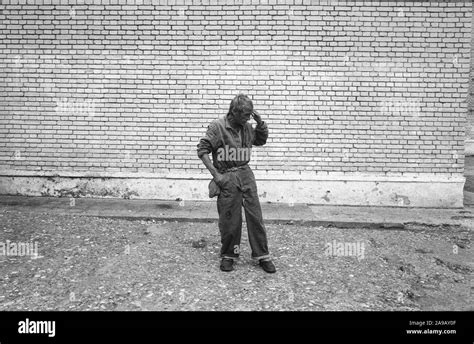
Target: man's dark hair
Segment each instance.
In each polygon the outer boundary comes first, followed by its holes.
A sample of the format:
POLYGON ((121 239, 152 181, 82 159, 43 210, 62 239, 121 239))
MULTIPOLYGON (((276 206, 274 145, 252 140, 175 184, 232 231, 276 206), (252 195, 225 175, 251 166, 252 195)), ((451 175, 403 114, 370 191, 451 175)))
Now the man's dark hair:
POLYGON ((252 112, 253 110, 253 104, 249 97, 241 93, 235 97, 234 98, 231 102, 228 114, 236 114, 236 113, 240 114, 246 112, 252 112))

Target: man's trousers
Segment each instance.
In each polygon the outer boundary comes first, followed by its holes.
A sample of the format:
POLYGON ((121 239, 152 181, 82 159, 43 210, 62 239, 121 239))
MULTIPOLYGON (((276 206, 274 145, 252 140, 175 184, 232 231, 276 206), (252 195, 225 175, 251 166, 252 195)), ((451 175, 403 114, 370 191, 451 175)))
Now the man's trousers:
POLYGON ((235 259, 239 257, 242 226, 242 205, 245 212, 249 241, 252 252, 251 254, 252 258, 257 259, 268 258, 269 254, 266 231, 263 221, 262 213, 257 191, 255 177, 250 167, 246 165, 237 169, 230 171, 224 173, 224 179, 219 186, 221 190, 217 200, 217 206, 219 217, 219 227, 222 245, 221 250, 221 257, 235 259))

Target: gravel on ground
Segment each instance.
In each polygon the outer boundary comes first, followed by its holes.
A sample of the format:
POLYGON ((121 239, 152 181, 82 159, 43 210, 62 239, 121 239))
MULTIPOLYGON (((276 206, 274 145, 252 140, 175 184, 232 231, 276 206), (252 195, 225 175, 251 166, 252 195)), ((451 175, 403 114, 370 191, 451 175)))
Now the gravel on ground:
POLYGON ((268 275, 250 257, 250 251, 244 223, 240 258, 232 272, 220 272, 219 267, 220 239, 216 223, 200 223, 132 220, 26 212, 0 209, 0 244, 4 242, 4 253, 0 258, 0 311, 89 310, 218 311, 280 311, 357 311, 474 310, 470 282, 473 270, 472 227, 434 227, 414 225, 402 230, 380 230, 355 228, 313 227, 284 224, 267 225, 269 246, 278 273, 268 275), (8 239, 10 243, 37 242, 38 256, 7 255, 5 248, 8 239))

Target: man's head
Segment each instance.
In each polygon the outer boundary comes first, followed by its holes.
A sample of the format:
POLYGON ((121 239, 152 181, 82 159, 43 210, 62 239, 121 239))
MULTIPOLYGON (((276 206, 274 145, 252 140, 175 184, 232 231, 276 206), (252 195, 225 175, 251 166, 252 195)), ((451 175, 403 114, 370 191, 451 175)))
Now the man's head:
POLYGON ((253 104, 251 100, 247 96, 243 94, 239 94, 232 100, 230 106, 228 114, 233 118, 234 122, 240 125, 244 125, 250 118, 252 114, 253 110, 253 104))

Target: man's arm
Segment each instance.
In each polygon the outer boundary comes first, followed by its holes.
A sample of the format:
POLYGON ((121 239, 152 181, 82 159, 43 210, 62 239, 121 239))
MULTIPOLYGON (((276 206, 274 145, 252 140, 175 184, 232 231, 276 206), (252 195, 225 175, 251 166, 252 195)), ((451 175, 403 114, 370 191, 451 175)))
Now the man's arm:
POLYGON ((268 127, 265 122, 261 119, 261 117, 258 113, 254 111, 252 115, 254 119, 257 123, 257 125, 255 129, 255 136, 253 141, 252 144, 256 146, 261 146, 265 144, 267 140, 268 136, 268 127))
POLYGON ((218 129, 216 123, 212 122, 208 127, 206 134, 200 141, 197 147, 197 152, 198 156, 202 161, 213 177, 216 183, 218 184, 223 180, 223 175, 219 173, 208 156, 217 145, 219 141, 218 129))
POLYGON ((219 185, 223 178, 224 178, 222 174, 217 171, 217 170, 212 163, 210 159, 208 154, 204 154, 200 156, 200 158, 213 177, 216 183, 219 185))

